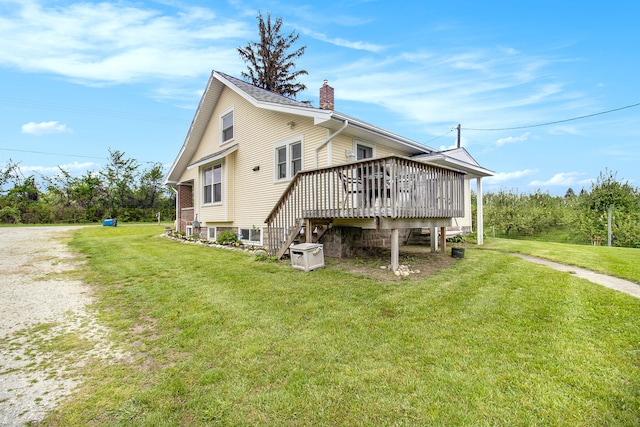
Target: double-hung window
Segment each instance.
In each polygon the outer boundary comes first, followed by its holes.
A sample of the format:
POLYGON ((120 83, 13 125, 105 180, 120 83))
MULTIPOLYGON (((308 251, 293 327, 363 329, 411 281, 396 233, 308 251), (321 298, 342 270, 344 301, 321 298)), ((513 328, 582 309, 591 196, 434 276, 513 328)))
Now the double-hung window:
POLYGON ((362 160, 366 159, 371 158, 374 156, 374 151, 373 146, 368 145, 361 143, 357 143, 356 146, 356 152, 357 160, 362 160))
POLYGON ((303 160, 302 156, 303 150, 302 141, 298 139, 290 141, 286 141, 275 147, 275 160, 276 180, 287 180, 292 178, 298 172, 302 170, 303 166, 303 160))
POLYGON ((222 164, 204 168, 203 173, 203 200, 204 204, 222 203, 222 164))
POLYGON ((221 120, 221 143, 223 144, 230 141, 234 139, 234 114, 232 110, 222 115, 221 120))

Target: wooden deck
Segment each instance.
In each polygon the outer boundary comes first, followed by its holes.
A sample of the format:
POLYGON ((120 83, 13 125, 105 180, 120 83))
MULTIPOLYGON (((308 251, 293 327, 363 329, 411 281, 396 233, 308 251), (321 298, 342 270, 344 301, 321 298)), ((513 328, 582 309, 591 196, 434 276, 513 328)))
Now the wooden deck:
POLYGON ((267 245, 271 255, 281 256, 304 224, 311 224, 313 220, 354 219, 367 219, 380 218, 392 220, 407 219, 411 220, 452 218, 464 216, 464 173, 418 162, 400 156, 391 156, 341 165, 299 172, 291 182, 266 220, 268 228, 267 245))

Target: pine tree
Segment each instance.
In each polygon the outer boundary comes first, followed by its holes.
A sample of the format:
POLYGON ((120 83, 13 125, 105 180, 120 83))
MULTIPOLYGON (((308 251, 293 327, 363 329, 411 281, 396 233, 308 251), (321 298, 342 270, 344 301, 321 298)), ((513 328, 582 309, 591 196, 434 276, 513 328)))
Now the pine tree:
POLYGON ((237 50, 242 60, 247 64, 247 72, 241 72, 242 77, 247 81, 259 87, 290 97, 295 97, 298 92, 303 91, 307 87, 298 81, 298 77, 309 74, 306 70, 295 70, 295 59, 301 57, 304 53, 306 46, 301 47, 289 54, 289 50, 298 39, 300 35, 293 31, 287 36, 281 35, 282 18, 278 18, 272 23, 270 14, 267 14, 266 23, 261 12, 257 17, 260 38, 260 42, 250 42, 244 48, 240 47, 237 50))

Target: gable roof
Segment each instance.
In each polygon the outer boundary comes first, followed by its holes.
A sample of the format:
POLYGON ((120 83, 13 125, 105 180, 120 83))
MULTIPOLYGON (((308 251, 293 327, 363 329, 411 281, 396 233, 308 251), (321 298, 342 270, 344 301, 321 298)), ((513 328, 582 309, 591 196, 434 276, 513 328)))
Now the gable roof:
POLYGON ((493 172, 481 166, 468 152, 465 148, 460 147, 453 149, 445 150, 429 154, 414 156, 413 159, 428 163, 435 164, 443 166, 452 167, 467 173, 472 177, 481 177, 494 176, 493 172))
POLYGON ((257 108, 262 108, 305 116, 314 118, 315 123, 319 123, 329 120, 332 112, 313 107, 308 104, 291 99, 255 86, 226 74, 213 70, 203 95, 200 101, 184 142, 179 153, 166 176, 164 184, 176 184, 181 173, 185 169, 196 150, 223 89, 227 87, 237 93, 257 108))
POLYGON ((423 144, 382 129, 371 124, 339 112, 314 107, 308 103, 298 101, 256 86, 226 74, 213 70, 197 109, 182 147, 170 169, 165 179, 165 184, 176 184, 183 170, 190 166, 189 162, 196 150, 221 94, 225 86, 241 96, 255 107, 313 118, 316 125, 320 125, 334 131, 346 129, 346 133, 374 143, 395 143, 417 156, 447 167, 456 166, 449 163, 449 160, 454 160, 474 169, 479 168, 480 176, 488 176, 494 174, 480 167, 467 152, 462 148, 467 155, 451 153, 442 157, 434 157, 445 152, 440 152, 423 144))

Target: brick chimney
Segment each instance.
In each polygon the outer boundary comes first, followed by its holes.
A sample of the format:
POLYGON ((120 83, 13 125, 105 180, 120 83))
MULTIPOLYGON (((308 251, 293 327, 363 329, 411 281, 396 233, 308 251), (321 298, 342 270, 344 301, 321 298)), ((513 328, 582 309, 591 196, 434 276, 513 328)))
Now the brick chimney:
POLYGON ((320 89, 320 100, 319 105, 321 109, 330 110, 334 110, 334 88, 328 85, 328 81, 324 80, 322 87, 320 89))

